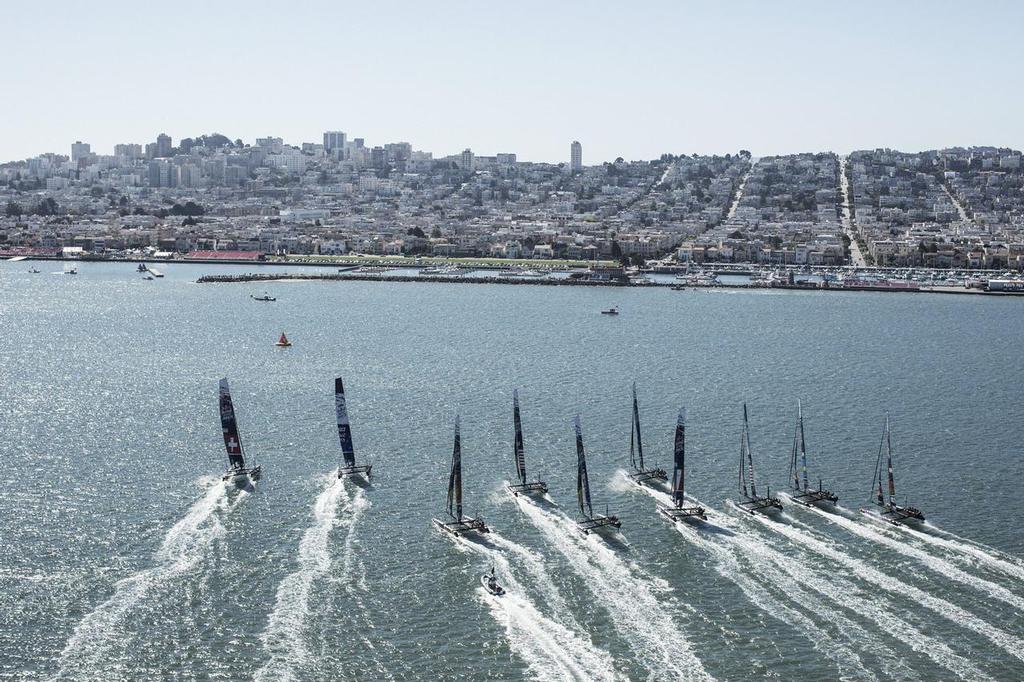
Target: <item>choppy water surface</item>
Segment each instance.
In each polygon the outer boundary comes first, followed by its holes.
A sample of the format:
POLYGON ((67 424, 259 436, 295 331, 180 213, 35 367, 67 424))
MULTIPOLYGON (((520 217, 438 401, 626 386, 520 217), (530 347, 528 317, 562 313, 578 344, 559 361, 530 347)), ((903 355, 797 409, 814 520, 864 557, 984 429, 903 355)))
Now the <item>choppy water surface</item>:
POLYGON ((16 679, 447 680, 466 679, 1019 679, 1024 677, 1024 512, 1021 506, 1021 337, 1024 300, 953 296, 751 291, 672 291, 358 282, 196 285, 198 275, 232 267, 167 265, 163 280, 143 281, 132 265, 82 264, 78 277, 57 274, 61 266, 2 263, 0 275, 0 677, 16 679), (803 401, 812 472, 840 495, 843 514, 831 514, 789 506, 777 520, 750 518, 733 507, 743 400, 750 408, 752 441, 760 484, 784 488, 797 398, 803 401), (655 512, 666 493, 639 489, 626 481, 631 381, 638 383, 647 457, 668 467, 676 411, 687 406, 690 490, 710 511, 707 526, 670 525, 655 512), (892 416, 899 496, 924 509, 933 525, 923 532, 873 525, 855 511, 866 501, 885 410, 892 416), (429 522, 444 504, 453 417, 462 415, 467 511, 484 517, 496 532, 480 543, 443 537, 429 522), (225 489, 216 396, 219 377, 229 376, 246 449, 264 465, 265 478, 251 494, 225 489), (581 414, 596 505, 622 517, 622 533, 608 542, 573 530, 575 457, 571 418, 581 414), (374 463, 373 485, 331 484, 339 453, 333 423, 333 377, 345 376, 357 455, 374 463), (502 489, 511 472, 511 389, 520 388, 529 467, 551 485, 551 504, 512 500, 502 489), (493 565, 509 594, 498 600, 480 589, 479 573, 493 565), (272 346, 281 330, 296 344, 286 351, 272 346), (279 299, 267 305, 248 298, 266 289, 279 299), (613 304, 623 312, 615 319, 597 313, 613 304))

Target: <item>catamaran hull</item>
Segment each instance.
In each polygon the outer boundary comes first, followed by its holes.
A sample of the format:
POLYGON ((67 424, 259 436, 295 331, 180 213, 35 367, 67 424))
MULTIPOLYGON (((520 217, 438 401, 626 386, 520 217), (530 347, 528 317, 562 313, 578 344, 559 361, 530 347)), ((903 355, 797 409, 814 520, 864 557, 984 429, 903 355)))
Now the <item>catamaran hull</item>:
POLYGON ((530 494, 542 495, 548 493, 548 487, 546 483, 541 481, 522 484, 511 484, 507 486, 508 491, 514 496, 518 497, 519 494, 523 494, 532 495, 530 494))
POLYGON ((744 502, 737 503, 737 507, 741 510, 754 515, 760 514, 765 515, 774 515, 782 511, 782 503, 776 498, 769 498, 750 498, 744 502))
POLYGON ((807 507, 815 507, 834 508, 838 501, 838 497, 828 491, 823 491, 809 490, 802 492, 798 491, 794 494, 790 494, 789 499, 795 503, 807 507))
POLYGON ((617 529, 621 527, 621 523, 617 516, 596 516, 585 518, 577 522, 577 527, 583 534, 588 535, 594 531, 605 531, 613 529, 617 529))
POLYGON ((490 533, 489 529, 481 519, 466 518, 462 520, 445 522, 435 518, 431 521, 441 530, 456 537, 460 537, 468 533, 490 533))
POLYGON ((628 474, 629 478, 638 485, 642 486, 646 483, 655 482, 668 482, 668 475, 666 471, 662 469, 651 469, 649 470, 636 470, 628 474))
POLYGON ((347 477, 360 476, 368 479, 371 475, 372 465, 367 465, 363 466, 346 466, 339 468, 337 476, 340 479, 347 477))
POLYGON ((236 470, 230 471, 223 475, 222 480, 231 484, 239 488, 245 488, 250 487, 261 478, 261 467, 258 466, 251 469, 243 470, 236 470))
POLYGON ((658 512, 666 518, 674 523, 682 521, 695 521, 693 520, 707 521, 706 513, 703 507, 683 507, 679 508, 671 507, 659 507, 658 512))
POLYGON ((903 512, 902 510, 886 512, 863 508, 859 508, 860 512, 873 520, 887 523, 894 526, 913 525, 920 525, 926 522, 923 515, 919 511, 916 514, 903 512))

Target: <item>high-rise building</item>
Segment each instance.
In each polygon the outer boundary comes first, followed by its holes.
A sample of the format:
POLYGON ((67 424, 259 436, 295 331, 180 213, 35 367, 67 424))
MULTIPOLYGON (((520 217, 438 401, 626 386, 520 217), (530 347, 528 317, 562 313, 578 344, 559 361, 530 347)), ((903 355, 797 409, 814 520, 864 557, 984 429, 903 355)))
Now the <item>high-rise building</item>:
POLYGON ((131 161, 138 159, 142 157, 142 147, 138 144, 126 143, 128 144, 116 144, 114 147, 114 155, 125 159, 131 161))
POLYGON ((170 157, 172 150, 172 138, 162 132, 157 138, 156 143, 157 146, 156 151, 158 157, 163 158, 170 157))
POLYGON ((473 171, 474 155, 471 149, 467 148, 461 153, 460 160, 460 168, 465 171, 473 171))
POLYGON ((571 145, 570 171, 574 173, 582 171, 582 144, 578 141, 573 141, 571 145))
POLYGON ((325 152, 330 153, 335 150, 343 150, 346 142, 346 133, 341 131, 328 131, 323 133, 323 144, 325 152))
POLYGON ((91 147, 89 143, 84 143, 80 141, 75 141, 71 146, 71 161, 77 163, 81 158, 90 154, 91 152, 91 147))

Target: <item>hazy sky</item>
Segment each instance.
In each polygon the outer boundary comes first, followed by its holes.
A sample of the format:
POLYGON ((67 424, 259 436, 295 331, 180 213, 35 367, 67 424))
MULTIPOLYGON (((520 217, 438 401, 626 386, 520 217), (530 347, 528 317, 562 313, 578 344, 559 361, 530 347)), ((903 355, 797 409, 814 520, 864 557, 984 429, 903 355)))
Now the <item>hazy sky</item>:
POLYGON ((784 2, 621 2, 449 2, 442 0, 391 2, 181 0, 171 3, 51 0, 5 3, 0 33, 4 64, 0 71, 0 160, 20 159, 50 150, 67 154, 74 139, 90 142, 97 153, 111 153, 115 142, 152 142, 161 130, 177 139, 216 131, 251 143, 256 136, 277 135, 289 142, 320 141, 323 130, 339 129, 372 145, 401 140, 440 156, 470 147, 477 153, 516 152, 522 160, 568 160, 570 141, 582 141, 585 163, 655 157, 663 153, 723 153, 745 148, 756 154, 885 147, 911 150, 981 144, 1023 147, 1024 2, 784 2))

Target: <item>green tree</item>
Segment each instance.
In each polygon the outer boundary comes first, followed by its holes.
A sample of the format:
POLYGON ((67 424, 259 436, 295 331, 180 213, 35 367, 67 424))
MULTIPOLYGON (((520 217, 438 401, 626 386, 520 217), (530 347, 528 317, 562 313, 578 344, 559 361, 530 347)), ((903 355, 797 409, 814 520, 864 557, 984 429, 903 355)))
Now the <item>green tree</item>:
POLYGON ((13 201, 8 201, 6 205, 5 211, 6 217, 12 217, 19 218, 24 213, 23 209, 21 205, 13 201))

